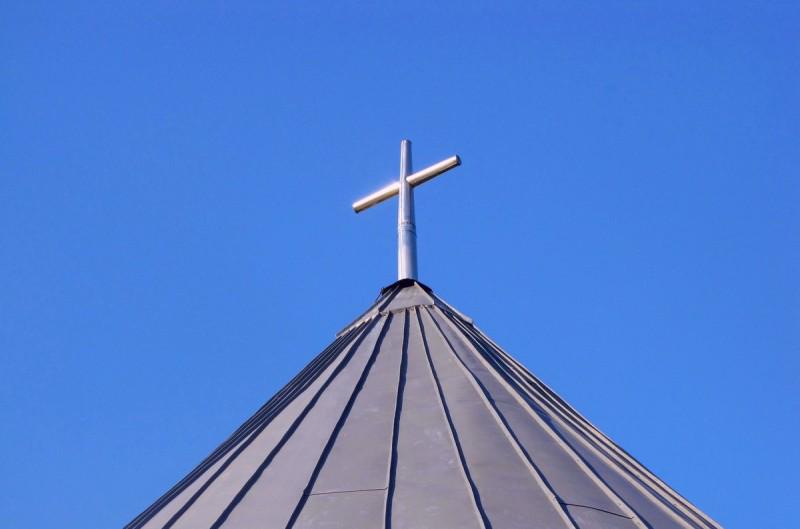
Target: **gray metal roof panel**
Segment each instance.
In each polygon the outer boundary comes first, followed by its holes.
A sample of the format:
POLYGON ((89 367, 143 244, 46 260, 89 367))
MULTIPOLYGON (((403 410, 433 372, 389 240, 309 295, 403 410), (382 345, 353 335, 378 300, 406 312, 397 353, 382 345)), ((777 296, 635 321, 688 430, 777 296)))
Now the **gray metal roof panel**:
POLYGON ((718 525, 630 456, 491 340, 467 318, 417 281, 405 280, 386 287, 371 308, 342 331, 331 344, 185 478, 130 523, 125 529, 188 528, 386 528, 549 529, 720 529, 718 525))

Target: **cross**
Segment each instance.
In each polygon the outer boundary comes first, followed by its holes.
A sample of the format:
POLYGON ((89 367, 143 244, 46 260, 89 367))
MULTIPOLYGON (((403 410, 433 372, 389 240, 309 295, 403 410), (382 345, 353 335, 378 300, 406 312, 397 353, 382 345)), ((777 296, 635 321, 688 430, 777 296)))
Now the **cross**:
POLYGON ((411 147, 411 141, 406 139, 401 141, 400 156, 400 173, 398 182, 393 183, 355 202, 352 206, 355 212, 359 213, 394 196, 399 194, 398 207, 398 280, 407 279, 417 280, 417 261, 416 234, 413 191, 415 187, 461 164, 459 156, 453 156, 412 174, 411 147))

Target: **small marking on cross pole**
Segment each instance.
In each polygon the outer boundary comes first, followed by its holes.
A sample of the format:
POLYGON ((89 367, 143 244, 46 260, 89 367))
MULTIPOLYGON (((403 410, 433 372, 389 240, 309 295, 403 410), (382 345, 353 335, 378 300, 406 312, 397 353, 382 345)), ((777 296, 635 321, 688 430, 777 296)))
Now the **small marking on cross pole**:
POLYGON ((352 206, 355 212, 359 213, 394 196, 399 194, 398 207, 398 279, 410 279, 417 280, 417 260, 416 233, 413 192, 414 188, 461 164, 460 158, 456 155, 413 173, 411 171, 411 140, 401 140, 400 173, 398 181, 383 188, 355 202, 352 206))

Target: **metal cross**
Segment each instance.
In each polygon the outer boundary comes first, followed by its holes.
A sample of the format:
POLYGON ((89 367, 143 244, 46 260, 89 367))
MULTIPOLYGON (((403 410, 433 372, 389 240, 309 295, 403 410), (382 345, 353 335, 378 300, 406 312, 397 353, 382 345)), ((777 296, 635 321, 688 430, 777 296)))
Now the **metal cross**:
POLYGON ((456 155, 441 161, 422 170, 412 174, 411 145, 410 140, 402 140, 400 152, 400 172, 399 181, 385 187, 355 202, 352 206, 356 214, 360 212, 399 194, 398 209, 398 279, 417 279, 417 256, 413 188, 461 164, 460 158, 456 155))

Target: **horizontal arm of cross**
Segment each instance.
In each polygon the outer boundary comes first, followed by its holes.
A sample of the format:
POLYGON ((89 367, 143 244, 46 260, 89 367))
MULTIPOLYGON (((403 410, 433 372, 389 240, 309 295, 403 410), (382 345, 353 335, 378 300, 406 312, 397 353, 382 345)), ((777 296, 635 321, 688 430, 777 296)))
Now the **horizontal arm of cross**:
MULTIPOLYGON (((461 164, 461 159, 457 156, 453 156, 412 174, 406 177, 406 180, 413 188, 461 164)), ((355 202, 352 206, 355 212, 359 213, 396 195, 399 193, 399 183, 395 182, 355 202)))

